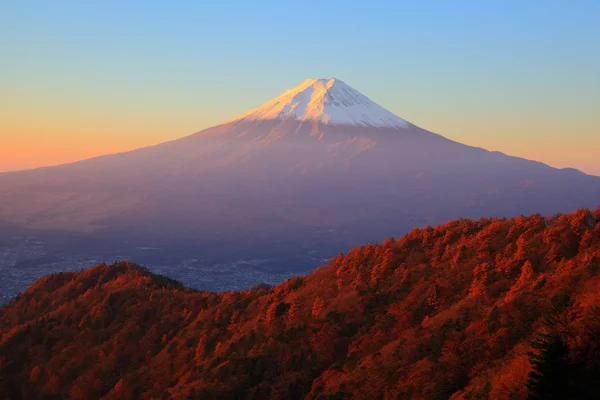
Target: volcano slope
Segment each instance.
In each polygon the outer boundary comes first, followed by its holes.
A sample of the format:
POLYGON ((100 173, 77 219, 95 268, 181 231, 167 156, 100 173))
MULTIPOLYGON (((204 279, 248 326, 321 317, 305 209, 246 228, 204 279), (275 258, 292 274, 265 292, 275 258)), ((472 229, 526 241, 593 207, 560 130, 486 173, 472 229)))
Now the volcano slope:
POLYGON ((321 261, 354 246, 402 234, 414 227, 440 223, 456 218, 507 217, 538 212, 544 215, 595 207, 600 196, 600 179, 572 169, 557 169, 535 162, 461 144, 425 130, 389 112, 342 81, 333 79, 310 79, 261 106, 227 122, 180 139, 150 147, 55 167, 0 174, 0 220, 19 228, 35 230, 30 235, 55 244, 59 258, 81 250, 113 261, 116 254, 155 265, 150 253, 134 249, 155 248, 172 263, 203 257, 207 264, 231 263, 240 260, 271 260, 271 266, 288 265, 283 274, 312 271, 321 261))

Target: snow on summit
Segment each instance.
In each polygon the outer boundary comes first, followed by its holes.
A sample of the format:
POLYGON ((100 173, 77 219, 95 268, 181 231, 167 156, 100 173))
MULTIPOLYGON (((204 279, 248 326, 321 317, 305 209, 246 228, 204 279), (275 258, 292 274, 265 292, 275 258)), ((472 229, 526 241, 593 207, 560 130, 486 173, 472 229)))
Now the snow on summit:
POLYGON ((372 101, 367 97, 349 86, 342 81, 334 78, 329 79, 307 79, 299 85, 261 106, 238 117, 233 121, 244 120, 254 121, 259 120, 285 119, 290 118, 302 121, 318 121, 325 124, 382 127, 405 128, 410 124, 372 101))

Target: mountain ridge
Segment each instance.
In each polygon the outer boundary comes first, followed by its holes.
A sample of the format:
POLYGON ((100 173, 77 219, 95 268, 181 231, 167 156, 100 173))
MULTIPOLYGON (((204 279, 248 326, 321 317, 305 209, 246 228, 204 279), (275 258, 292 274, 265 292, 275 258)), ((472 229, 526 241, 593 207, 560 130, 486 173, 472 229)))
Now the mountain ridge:
POLYGON ((574 376, 569 392, 579 399, 593 399, 600 392, 597 384, 600 325, 597 288, 600 283, 600 208, 545 218, 538 214, 507 219, 454 220, 438 226, 415 229, 402 237, 355 248, 304 277, 295 277, 269 289, 216 293, 197 291, 127 262, 45 277, 0 310, 0 377, 0 391, 15 399, 58 398, 148 399, 166 396, 170 398, 259 399, 396 398, 469 400, 474 398, 527 399, 530 364, 530 340, 549 332, 543 321, 553 307, 549 299, 573 298, 565 310, 577 317, 553 328, 567 341, 574 376))

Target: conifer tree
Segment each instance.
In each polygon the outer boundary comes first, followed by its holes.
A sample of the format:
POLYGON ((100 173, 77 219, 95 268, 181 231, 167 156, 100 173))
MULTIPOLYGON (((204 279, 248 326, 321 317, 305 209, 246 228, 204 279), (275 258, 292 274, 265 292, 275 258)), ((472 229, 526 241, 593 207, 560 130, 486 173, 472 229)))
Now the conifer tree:
POLYGON ((529 375, 527 385, 530 399, 566 399, 573 398, 574 390, 572 383, 572 368, 567 341, 571 324, 577 317, 573 301, 569 292, 565 290, 552 298, 549 310, 543 321, 545 329, 530 342, 534 350, 529 353, 531 365, 533 369, 529 375))

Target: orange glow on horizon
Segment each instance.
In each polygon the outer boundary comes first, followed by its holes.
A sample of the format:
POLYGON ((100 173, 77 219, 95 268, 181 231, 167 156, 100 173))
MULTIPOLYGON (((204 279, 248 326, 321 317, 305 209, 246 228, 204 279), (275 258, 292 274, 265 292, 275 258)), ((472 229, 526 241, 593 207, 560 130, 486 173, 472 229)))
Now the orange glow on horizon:
MULTIPOLYGON (((13 133, 3 135, 0 148, 0 172, 34 168, 68 163, 103 155, 127 151, 176 139, 193 133, 201 129, 195 128, 193 122, 175 124, 171 128, 165 117, 165 121, 150 121, 154 124, 117 121, 110 123, 106 121, 101 125, 89 126, 82 124, 65 124, 63 129, 53 126, 37 126, 31 123, 19 126, 16 121, 8 127, 3 127, 1 131, 13 133)), ((600 167, 595 149, 589 146, 582 149, 579 143, 570 143, 564 140, 557 140, 546 143, 536 143, 538 136, 524 137, 519 141, 502 139, 502 132, 491 132, 497 134, 473 135, 445 134, 440 128, 437 133, 469 145, 500 151, 509 155, 540 161, 559 168, 568 167, 576 168, 593 175, 600 175, 600 167)), ((460 131, 466 131, 467 127, 461 127, 460 131)), ((215 124, 212 123, 203 125, 207 127, 215 124)), ((473 130, 482 129, 478 125, 473 130)))

